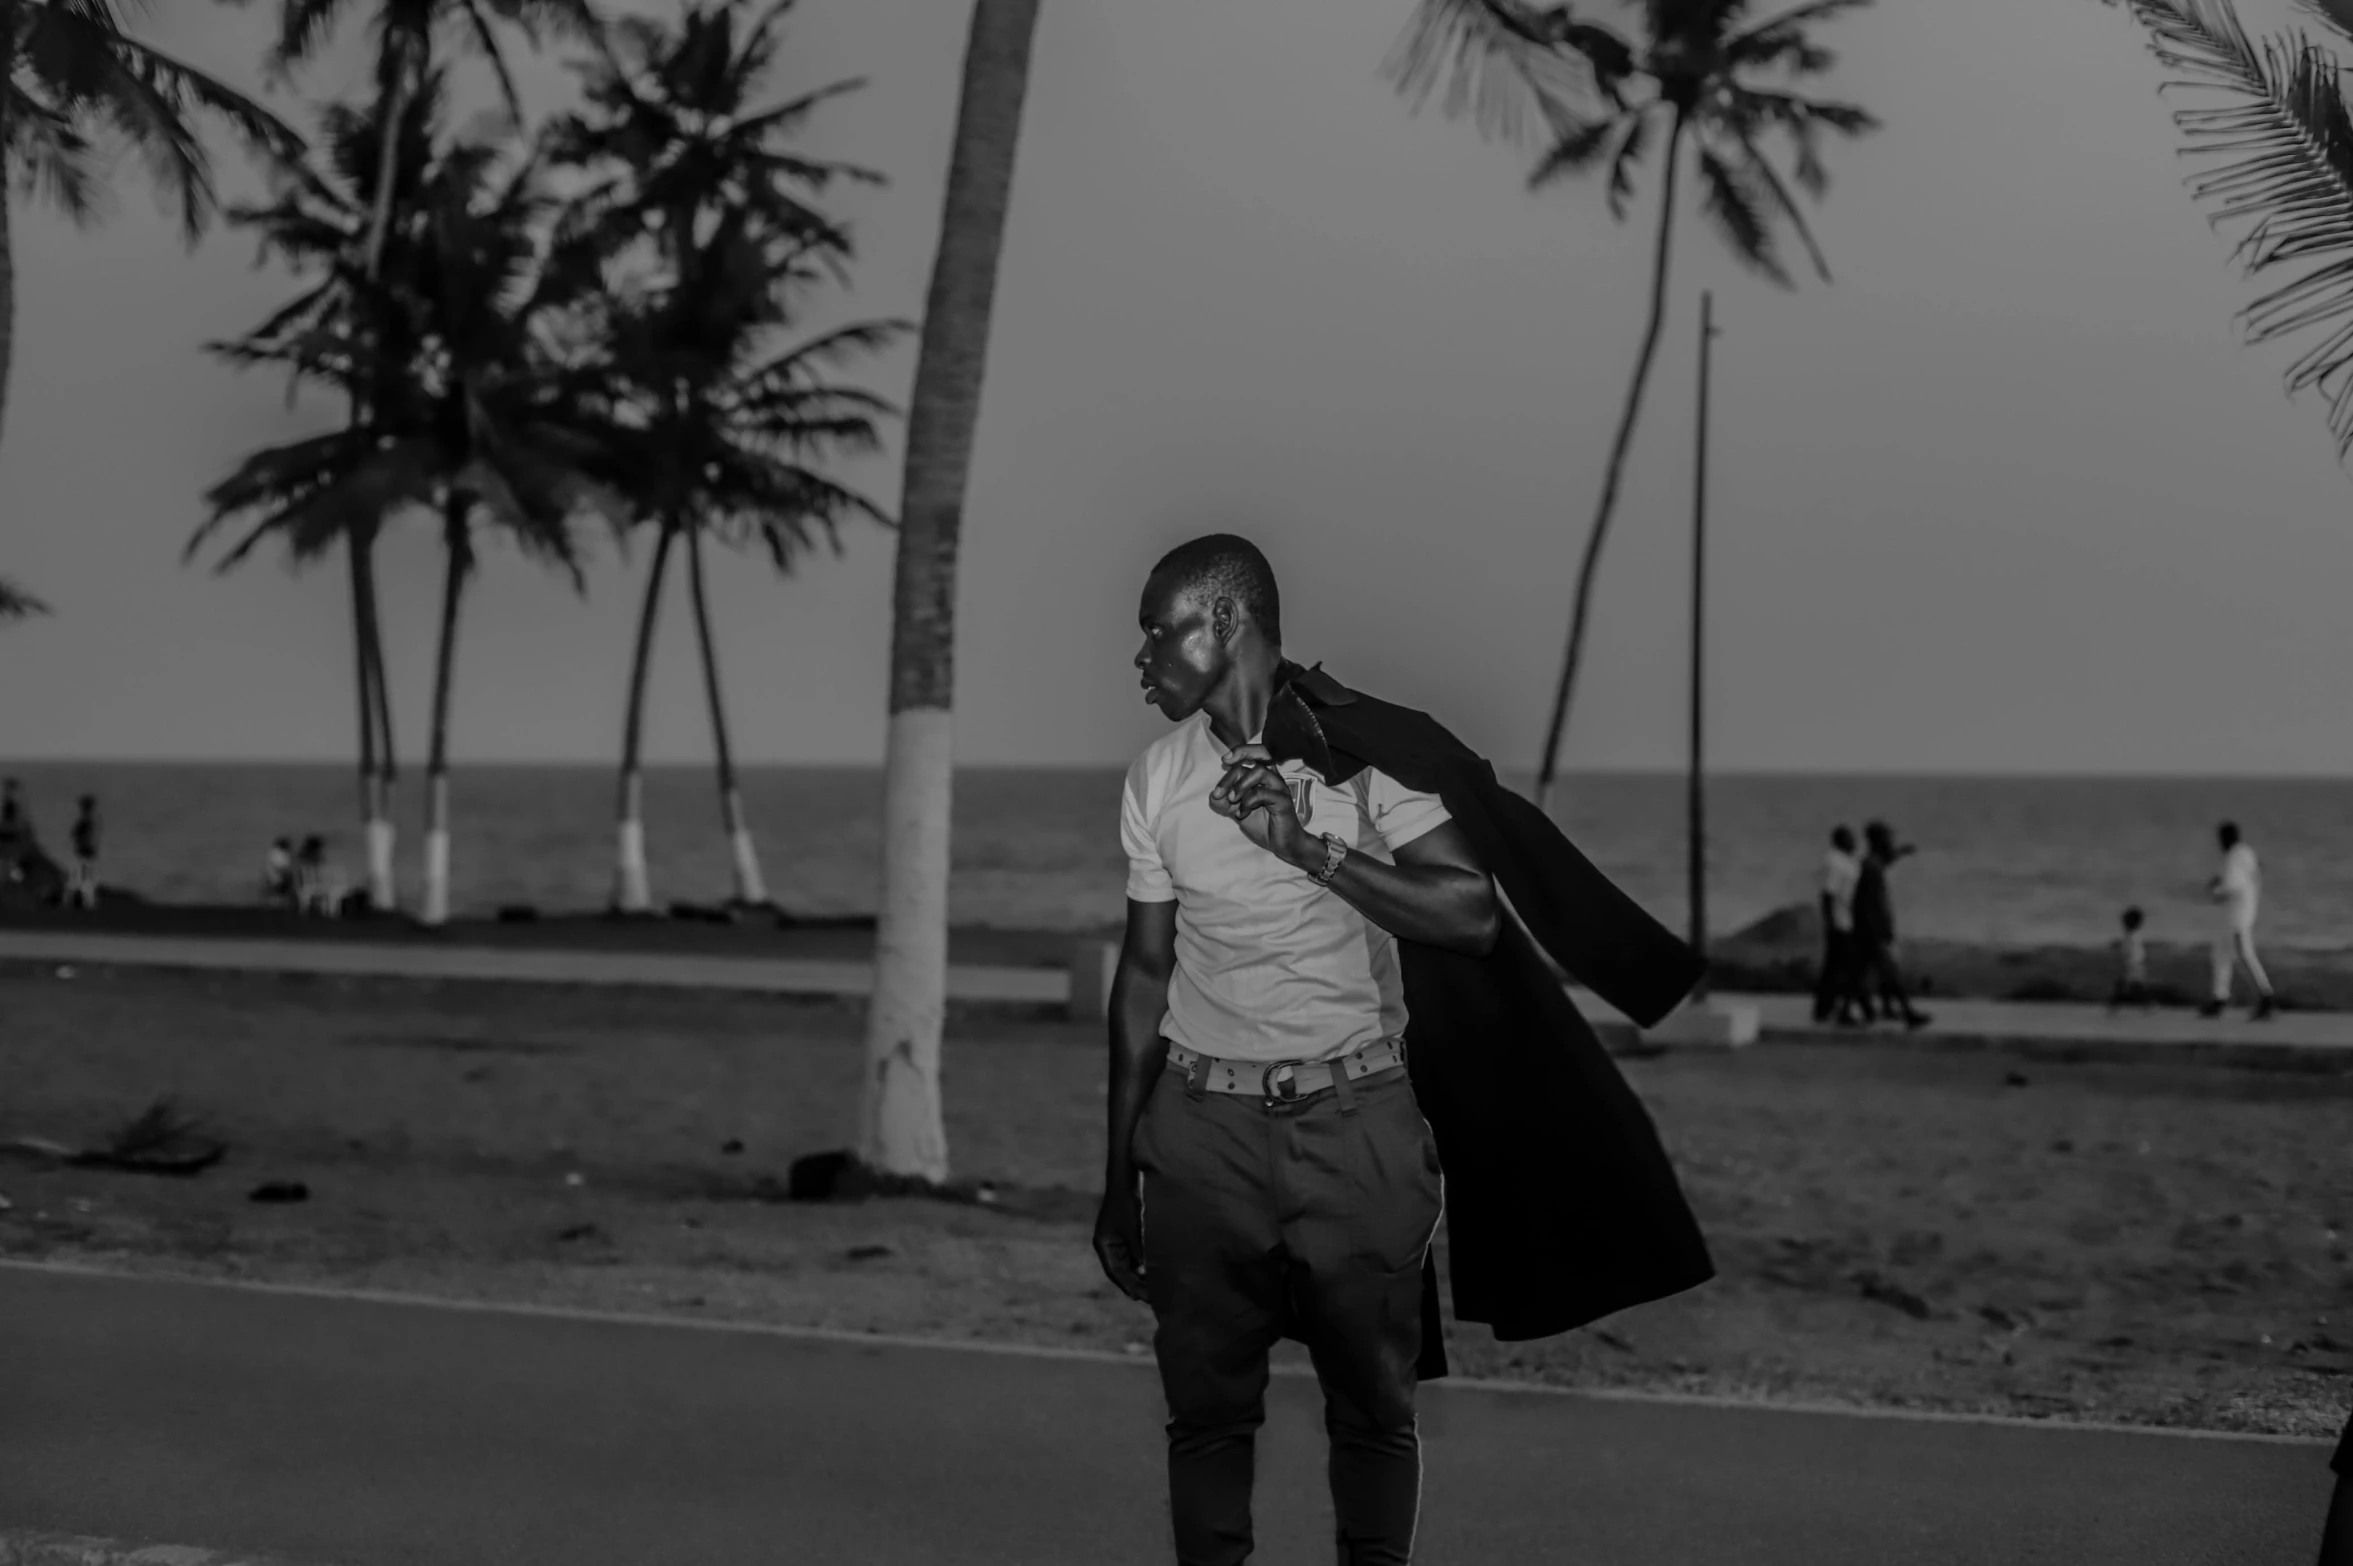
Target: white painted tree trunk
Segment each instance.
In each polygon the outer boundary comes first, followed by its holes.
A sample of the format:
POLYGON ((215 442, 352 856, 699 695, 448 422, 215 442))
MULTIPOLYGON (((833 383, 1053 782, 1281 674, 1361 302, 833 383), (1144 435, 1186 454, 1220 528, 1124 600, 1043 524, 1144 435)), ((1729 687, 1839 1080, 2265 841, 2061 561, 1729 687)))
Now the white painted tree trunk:
POLYGON ((953 756, 951 710, 916 708, 895 713, 890 720, 884 809, 883 898, 877 949, 877 987, 870 1006, 861 1160, 878 1169, 940 1181, 947 1179, 948 1162, 940 1086, 941 1042, 944 1027, 953 756))
POLYGON ((651 908, 650 880, 646 858, 642 805, 642 775, 633 770, 625 776, 623 789, 624 805, 617 825, 616 870, 612 905, 615 911, 632 914, 649 912, 651 908))
POLYGON ((736 901, 755 906, 766 906, 770 901, 753 838, 742 803, 740 789, 731 787, 724 797, 724 814, 732 852, 736 901))
POLYGON ((419 919, 426 926, 440 926, 448 921, 450 909, 451 835, 449 825, 449 780, 445 774, 436 774, 428 780, 428 816, 424 850, 424 885, 419 919))
POLYGON ((949 1171, 939 1083, 947 949, 956 570, 992 317, 1040 0, 973 0, 937 253, 928 289, 908 420, 895 567, 882 889, 874 995, 867 1015, 865 1100, 858 1153, 867 1166, 941 1182, 949 1171))
POLYGON ((396 846, 397 830, 389 815, 389 805, 379 785, 374 811, 364 824, 367 893, 370 909, 382 913, 393 912, 397 906, 396 846))

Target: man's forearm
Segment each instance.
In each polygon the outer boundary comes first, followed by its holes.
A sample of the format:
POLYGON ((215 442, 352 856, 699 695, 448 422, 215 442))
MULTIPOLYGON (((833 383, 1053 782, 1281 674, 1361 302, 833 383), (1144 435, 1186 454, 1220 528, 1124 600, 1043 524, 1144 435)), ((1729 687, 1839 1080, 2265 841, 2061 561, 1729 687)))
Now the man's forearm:
MULTIPOLYGON (((1367 853, 1348 852, 1328 888, 1392 936, 1483 956, 1492 950, 1500 932, 1501 913, 1491 878, 1480 872, 1433 865, 1395 865, 1367 853)), ((1320 872, 1327 851, 1321 839, 1311 840, 1300 868, 1320 872)))
POLYGON ((1143 972, 1123 963, 1114 977, 1109 1007, 1109 1070, 1107 1092, 1106 1190, 1132 1185, 1134 1178, 1131 1145, 1136 1125, 1165 1064, 1168 1043, 1159 1031, 1166 1004, 1168 975, 1143 972))

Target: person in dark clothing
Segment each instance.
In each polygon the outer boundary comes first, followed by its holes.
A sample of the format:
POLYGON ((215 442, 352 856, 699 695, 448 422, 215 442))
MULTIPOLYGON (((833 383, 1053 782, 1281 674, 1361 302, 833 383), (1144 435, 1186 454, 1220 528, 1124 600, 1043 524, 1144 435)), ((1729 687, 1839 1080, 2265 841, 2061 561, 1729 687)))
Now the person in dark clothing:
POLYGON ((29 823, 22 803, 19 781, 12 777, 0 781, 0 879, 15 880, 21 877, 20 861, 30 841, 29 823))
POLYGON ((1887 874, 1896 862, 1914 852, 1911 845, 1896 846, 1889 826, 1876 820, 1865 827, 1866 850, 1858 880, 1854 913, 1855 962, 1864 982, 1875 988, 1884 1016, 1900 1018, 1908 1029, 1926 1026, 1931 1018, 1911 1004, 1895 954, 1896 928, 1887 874))
POLYGON ((1854 905, 1861 869, 1851 828, 1841 825, 1831 834, 1831 847, 1825 855, 1823 877, 1818 900, 1824 950, 1813 1001, 1813 1020, 1848 1025, 1871 1016, 1871 1000, 1863 994, 1854 957, 1854 905))
POLYGON ((78 812, 70 834, 70 840, 75 859, 63 899, 66 906, 95 910, 98 905, 98 864, 100 844, 100 829, 95 796, 85 795, 78 800, 78 812))

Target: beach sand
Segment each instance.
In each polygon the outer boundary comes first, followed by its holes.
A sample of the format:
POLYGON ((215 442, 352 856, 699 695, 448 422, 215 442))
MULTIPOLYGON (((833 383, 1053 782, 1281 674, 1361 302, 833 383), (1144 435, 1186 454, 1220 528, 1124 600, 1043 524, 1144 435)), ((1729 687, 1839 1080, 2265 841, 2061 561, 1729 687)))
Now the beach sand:
MULTIPOLYGON (((1100 1029, 1002 1010, 960 1010, 951 1020, 945 1091, 957 1175, 999 1183, 994 1208, 912 1200, 815 1207, 776 1200, 793 1157, 846 1142, 860 1076, 856 1005, 729 995, 76 970, 71 978, 19 965, 0 972, 0 1136, 94 1137, 168 1093, 233 1143, 225 1163, 187 1180, 0 1161, 0 1254, 447 1295, 1143 1352, 1150 1318, 1102 1281, 1085 1243, 1100 1168, 1100 1029), (246 1194, 270 1178, 304 1182, 307 1202, 257 1205, 246 1194)), ((1776 1045, 1731 1055, 1668 1055, 1625 1062, 1682 1168, 1723 1274, 1707 1287, 1558 1340, 1499 1346, 1482 1327, 1449 1332, 1457 1372, 1584 1386, 1653 1388, 2323 1435, 2338 1428, 2353 1361, 2353 1303, 2343 1289, 2353 1177, 2341 1153, 2353 1078, 2343 1067, 2029 1061, 1992 1053, 1776 1045)))

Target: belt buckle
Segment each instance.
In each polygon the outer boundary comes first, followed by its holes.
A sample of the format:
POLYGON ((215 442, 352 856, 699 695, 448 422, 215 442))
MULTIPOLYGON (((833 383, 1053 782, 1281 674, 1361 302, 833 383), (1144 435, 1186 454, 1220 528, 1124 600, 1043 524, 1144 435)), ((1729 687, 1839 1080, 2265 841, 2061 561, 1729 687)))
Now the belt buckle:
POLYGON ((1296 1078, 1295 1062, 1277 1062, 1266 1067, 1262 1072, 1261 1084, 1263 1097, 1269 1103, 1296 1101, 1299 1096, 1296 1078), (1274 1079, 1277 1072, 1291 1073, 1280 1085, 1278 1090, 1274 1079))

